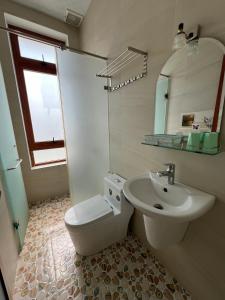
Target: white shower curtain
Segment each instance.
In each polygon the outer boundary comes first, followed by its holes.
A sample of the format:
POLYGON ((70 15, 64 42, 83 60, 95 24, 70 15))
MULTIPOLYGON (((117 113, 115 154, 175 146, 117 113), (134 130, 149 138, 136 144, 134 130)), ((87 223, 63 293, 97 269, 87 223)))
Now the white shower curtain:
POLYGON ((67 51, 62 51, 58 49, 57 53, 58 69, 63 111, 68 164, 70 191, 73 203, 77 203, 95 195, 103 192, 103 179, 109 170, 109 142, 108 119, 108 97, 107 93, 104 89, 105 79, 96 78, 97 72, 106 66, 106 62, 100 59, 90 57, 77 54, 67 51))

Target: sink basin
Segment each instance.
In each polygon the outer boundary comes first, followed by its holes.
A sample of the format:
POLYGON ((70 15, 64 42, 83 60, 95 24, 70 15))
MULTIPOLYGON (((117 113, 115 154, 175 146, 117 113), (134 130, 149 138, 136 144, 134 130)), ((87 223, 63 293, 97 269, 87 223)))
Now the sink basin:
POLYGON ((149 174, 129 179, 124 185, 123 191, 126 198, 131 202, 134 207, 143 213, 147 239, 156 248, 161 248, 178 242, 182 240, 190 221, 198 218, 211 209, 215 201, 215 196, 209 194, 177 182, 173 185, 169 185, 167 182, 167 177, 159 177, 156 173, 150 172, 149 174))
POLYGON ((174 185, 168 185, 166 177, 160 177, 155 173, 150 173, 141 177, 132 178, 125 183, 124 188, 124 194, 135 207, 140 210, 146 215, 153 218, 160 218, 176 222, 182 222, 194 220, 207 212, 213 205, 215 200, 214 196, 188 186, 176 182, 174 185))

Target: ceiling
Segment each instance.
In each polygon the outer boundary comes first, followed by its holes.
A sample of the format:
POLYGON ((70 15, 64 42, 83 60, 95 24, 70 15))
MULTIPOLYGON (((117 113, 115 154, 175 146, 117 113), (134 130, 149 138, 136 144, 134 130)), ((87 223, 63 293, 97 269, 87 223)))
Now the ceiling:
POLYGON ((62 21, 64 21, 65 13, 66 9, 68 8, 77 12, 83 15, 85 15, 91 2, 91 0, 25 0, 27 1, 21 0, 13 0, 13 2, 16 2, 25 6, 30 7, 38 11, 42 12, 58 19, 62 21))

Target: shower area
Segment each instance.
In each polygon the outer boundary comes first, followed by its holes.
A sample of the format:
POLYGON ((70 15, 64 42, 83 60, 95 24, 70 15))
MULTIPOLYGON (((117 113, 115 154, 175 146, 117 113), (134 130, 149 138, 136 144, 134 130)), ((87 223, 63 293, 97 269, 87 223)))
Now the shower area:
POLYGON ((106 67, 106 60, 99 58, 79 54, 68 51, 63 51, 57 48, 57 59, 59 83, 61 95, 63 116, 64 122, 69 178, 69 183, 72 202, 75 204, 103 192, 103 179, 109 170, 109 139, 108 116, 108 93, 104 88, 105 80, 100 80, 96 77, 96 73, 101 69, 106 67))
POLYGON ((25 82, 19 83, 19 88, 30 159, 32 168, 49 162, 39 162, 35 156, 41 154, 53 151, 56 158, 49 159, 50 163, 61 162, 66 160, 69 177, 69 188, 73 204, 77 203, 98 194, 103 194, 103 178, 110 171, 109 152, 109 124, 108 93, 115 91, 147 76, 147 52, 129 46, 126 50, 109 63, 107 57, 77 49, 67 46, 65 42, 44 36, 38 35, 33 32, 22 29, 10 24, 8 28, 0 26, 0 29, 10 34, 12 50, 17 78, 17 82, 22 77, 25 82), (131 64, 132 76, 121 83, 117 75, 131 64), (48 114, 52 111, 56 116, 48 119, 48 114), (59 160, 58 156, 62 149, 64 156, 59 160), (35 90, 37 85, 39 86, 38 95, 35 90), (38 61, 35 65, 31 60, 38 61), (55 124, 48 127, 51 122, 55 124), (114 81, 112 86, 112 77, 114 81))
MULTIPOLYGON (((108 92, 104 89, 107 79, 100 80, 96 75, 98 71, 107 66, 107 58, 68 47, 57 40, 46 40, 32 33, 21 30, 14 26, 9 25, 9 27, 0 26, 0 30, 9 34, 12 48, 12 52, 20 97, 21 112, 23 116, 23 124, 27 139, 27 146, 30 157, 30 171, 34 173, 37 165, 33 164, 36 153, 56 151, 66 149, 66 160, 69 177, 69 187, 71 199, 74 204, 89 198, 97 194, 102 194, 104 190, 103 185, 103 178, 109 171, 109 139, 108 116, 108 92), (44 144, 60 144, 60 147, 42 149, 30 148, 44 144), (24 75, 24 82, 22 94, 20 78, 24 75), (28 62, 26 66, 18 70, 17 66, 24 64, 28 62), (29 64, 33 62, 37 65, 32 69, 29 64), (28 103, 24 114, 24 101, 28 103), (27 127, 27 120, 30 116, 31 120, 27 127), (20 53, 19 59, 15 56, 20 53), (30 127, 32 132, 30 135, 30 127)), ((0 121, 1 127, 0 134, 1 140, 5 142, 0 144, 0 173, 6 195, 17 243, 18 253, 22 249, 28 222, 29 208, 21 170, 21 166, 24 162, 19 156, 17 149, 5 85, 2 69, 0 63, 0 98, 1 116, 0 121)), ((57 187, 53 184, 50 189, 57 197, 57 187)), ((59 173, 57 181, 61 180, 59 173)))

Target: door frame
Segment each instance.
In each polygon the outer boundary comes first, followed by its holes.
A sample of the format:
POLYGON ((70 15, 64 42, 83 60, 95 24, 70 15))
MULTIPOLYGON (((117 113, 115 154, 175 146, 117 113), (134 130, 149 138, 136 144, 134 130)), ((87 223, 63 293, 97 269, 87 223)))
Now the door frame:
POLYGON ((4 280, 1 270, 0 268, 0 282, 3 290, 3 294, 4 294, 6 300, 9 300, 8 292, 7 291, 4 280))

